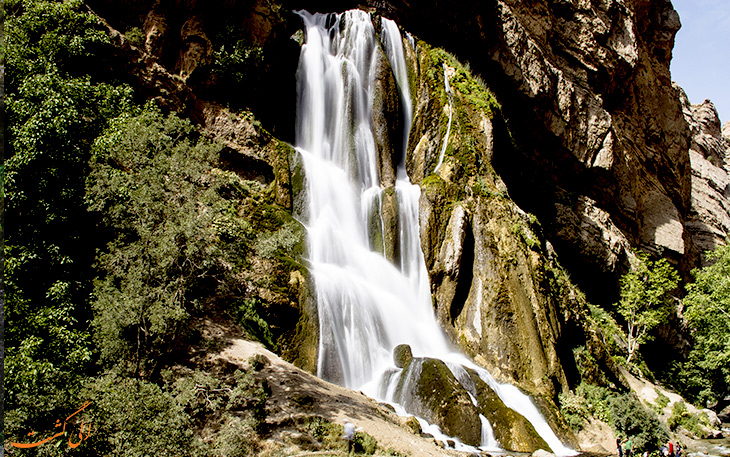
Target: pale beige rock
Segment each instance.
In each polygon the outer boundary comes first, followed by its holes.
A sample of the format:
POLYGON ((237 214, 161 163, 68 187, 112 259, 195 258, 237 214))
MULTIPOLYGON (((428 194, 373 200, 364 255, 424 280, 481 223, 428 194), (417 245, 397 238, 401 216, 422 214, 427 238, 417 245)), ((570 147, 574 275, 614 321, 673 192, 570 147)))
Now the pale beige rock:
POLYGON ((145 37, 145 41, 144 45, 146 53, 157 58, 161 57, 163 50, 164 43, 167 33, 168 27, 166 18, 160 9, 159 1, 156 1, 152 9, 148 12, 143 25, 143 30, 145 37))
POLYGON ((194 16, 188 19, 183 25, 180 31, 180 36, 183 43, 176 66, 176 72, 184 79, 189 78, 194 71, 199 67, 209 65, 212 61, 213 54, 212 43, 205 32, 202 21, 198 17, 194 16))
POLYGON ((667 195, 658 190, 651 190, 642 195, 639 204, 641 218, 641 242, 665 248, 680 254, 685 254, 684 235, 684 226, 678 209, 667 195))
POLYGON ((557 204, 556 209, 558 226, 558 236, 564 239, 572 239, 578 241, 578 248, 583 256, 593 258, 606 269, 610 271, 618 269, 633 255, 631 251, 631 244, 625 235, 613 222, 609 213, 597 207, 596 202, 586 197, 579 197, 575 203, 570 207, 564 204, 557 204))
POLYGON ((363 431, 374 437, 383 449, 391 448, 406 455, 434 457, 464 457, 469 454, 441 448, 432 440, 415 435, 402 418, 362 393, 353 391, 322 380, 292 365, 266 349, 259 343, 234 338, 230 338, 227 345, 219 354, 210 356, 212 360, 221 359, 250 370, 249 360, 255 356, 264 357, 266 362, 263 368, 256 372, 256 376, 266 380, 271 389, 271 395, 267 400, 266 408, 268 413, 267 421, 275 430, 292 418, 302 415, 320 416, 331 422, 343 424, 346 419, 351 421, 363 431), (306 411, 290 399, 305 394, 316 399, 306 411))
POLYGON ((691 105, 684 91, 678 89, 684 115, 692 134, 692 139, 689 152, 692 168, 691 178, 692 188, 691 210, 685 225, 698 251, 702 252, 701 261, 706 260, 705 253, 725 244, 730 231, 730 142, 724 135, 717 112, 712 102, 706 100, 701 104, 691 105))
MULTIPOLYGON (((620 0, 555 2, 542 0, 527 3, 519 0, 499 0, 488 6, 476 1, 456 5, 437 1, 428 11, 411 11, 400 8, 401 2, 390 2, 406 29, 413 28, 426 42, 442 38, 452 44, 448 48, 484 72, 485 78, 500 82, 497 97, 510 114, 510 124, 522 136, 535 136, 539 138, 525 154, 524 162, 516 159, 510 167, 519 168, 528 164, 546 181, 585 197, 610 216, 631 246, 659 252, 694 253, 692 238, 683 232, 690 208, 691 176, 688 149, 689 135, 675 88, 671 87, 669 67, 674 37, 680 26, 679 16, 669 2, 652 2, 645 0, 620 0), (454 19, 458 22, 458 33, 444 37, 454 19)), ((562 251, 569 247, 578 253, 585 251, 580 244, 585 236, 573 231, 576 237, 559 239, 562 251)), ((580 255, 580 261, 605 270, 600 260, 580 255)), ((619 274, 629 266, 621 262, 614 264, 613 274, 619 274)), ((547 230, 560 226, 553 220, 541 220, 547 230)), ((418 153, 432 153, 425 142, 419 142, 418 153)), ((691 255, 681 259, 692 267, 691 255)))
POLYGON ((612 454, 616 451, 615 436, 610 426, 603 422, 591 418, 576 435, 579 442, 580 448, 583 452, 598 454, 612 454))

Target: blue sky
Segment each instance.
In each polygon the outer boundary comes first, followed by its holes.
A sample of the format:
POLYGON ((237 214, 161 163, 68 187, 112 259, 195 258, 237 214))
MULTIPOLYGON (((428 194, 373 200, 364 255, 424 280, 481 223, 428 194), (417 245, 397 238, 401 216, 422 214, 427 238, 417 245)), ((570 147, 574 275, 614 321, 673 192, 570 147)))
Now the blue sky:
POLYGON ((671 0, 680 17, 682 27, 676 36, 671 67, 672 78, 685 90, 691 103, 701 103, 706 99, 710 99, 717 109, 722 123, 730 121, 730 0, 671 0))

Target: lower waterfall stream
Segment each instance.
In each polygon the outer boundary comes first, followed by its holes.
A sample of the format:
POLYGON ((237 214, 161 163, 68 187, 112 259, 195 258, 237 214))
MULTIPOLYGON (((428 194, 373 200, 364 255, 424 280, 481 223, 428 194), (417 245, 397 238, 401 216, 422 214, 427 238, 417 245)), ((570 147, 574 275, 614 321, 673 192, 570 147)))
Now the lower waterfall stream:
MULTIPOLYGON (((307 229, 310 270, 314 280, 319 318, 318 376, 353 389, 357 389, 378 400, 401 404, 397 387, 405 370, 395 368, 392 351, 398 344, 409 344, 415 357, 428 357, 443 360, 457 379, 462 380, 468 367, 493 389, 505 405, 523 415, 557 455, 571 455, 576 453, 561 443, 530 398, 511 385, 497 383, 490 374, 453 349, 438 324, 433 311, 428 276, 419 238, 419 187, 410 182, 405 169, 405 157, 412 114, 403 43, 398 27, 391 21, 381 18, 380 45, 370 14, 353 9, 341 14, 312 14, 302 11, 306 40, 302 47, 297 78, 297 105, 296 148, 302 159, 307 203, 300 217, 307 229), (386 190, 382 184, 373 125, 374 84, 379 52, 384 52, 395 76, 404 110, 404 137, 401 163, 396 164, 394 193, 398 207, 397 259, 392 262, 381 253, 376 240, 385 240, 385 223, 382 216, 386 190)), ((488 420, 481 414, 481 447, 486 450, 500 449, 488 420)), ((406 412, 402 406, 395 406, 402 413, 406 412)))

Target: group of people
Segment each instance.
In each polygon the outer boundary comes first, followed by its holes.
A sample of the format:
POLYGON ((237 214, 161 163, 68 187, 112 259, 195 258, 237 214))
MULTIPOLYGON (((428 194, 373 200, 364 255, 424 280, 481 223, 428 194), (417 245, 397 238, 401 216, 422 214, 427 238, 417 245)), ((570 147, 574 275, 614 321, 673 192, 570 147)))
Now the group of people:
POLYGON ((661 446, 660 451, 661 455, 667 457, 683 457, 683 449, 681 445, 677 443, 673 443, 672 441, 669 441, 666 446, 661 446))
POLYGON ((633 442, 629 436, 623 439, 619 436, 616 441, 617 449, 618 453, 618 457, 631 457, 633 450, 633 442))
MULTIPOLYGON (((619 436, 616 441, 618 457, 631 457, 633 453, 633 442, 630 437, 622 438, 619 436)), ((659 447, 660 455, 664 457, 684 457, 682 446, 680 444, 669 441, 666 446, 659 447)), ((648 457, 648 452, 646 452, 644 457, 648 457)))

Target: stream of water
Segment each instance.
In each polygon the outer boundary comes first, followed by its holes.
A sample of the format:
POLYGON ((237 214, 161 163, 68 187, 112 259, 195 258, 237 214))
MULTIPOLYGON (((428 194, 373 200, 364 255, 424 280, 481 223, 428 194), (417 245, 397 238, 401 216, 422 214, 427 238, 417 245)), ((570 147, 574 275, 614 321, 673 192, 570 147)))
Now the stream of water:
MULTIPOLYGON (((497 383, 487 371, 477 366, 451 347, 434 317, 427 272, 419 239, 419 206, 420 188, 410 182, 405 169, 406 150, 412 117, 411 98, 402 38, 396 23, 381 18, 380 42, 369 14, 354 10, 339 14, 312 14, 299 11, 304 23, 306 42, 302 47, 297 77, 298 91, 296 147, 302 158, 305 175, 308 206, 302 216, 308 235, 310 269, 314 279, 318 306, 320 331, 317 375, 325 379, 365 393, 380 400, 394 402, 393 371, 402 372, 394 366, 392 351, 397 344, 410 344, 414 357, 431 357, 443 360, 456 375, 466 367, 474 369, 495 391, 505 404, 526 417, 557 455, 575 454, 563 445, 540 414, 530 398, 511 385, 497 383), (381 184, 373 128, 374 81, 379 49, 383 49, 395 76, 404 110, 403 158, 397 166, 395 192, 398 210, 398 260, 392 263, 373 247, 373 240, 385 238, 382 211, 384 189, 381 184)), ((499 448, 488 420, 482 416, 482 448, 493 450, 499 448)))

